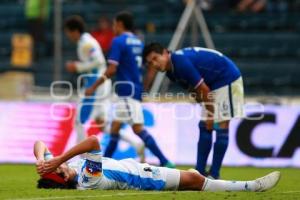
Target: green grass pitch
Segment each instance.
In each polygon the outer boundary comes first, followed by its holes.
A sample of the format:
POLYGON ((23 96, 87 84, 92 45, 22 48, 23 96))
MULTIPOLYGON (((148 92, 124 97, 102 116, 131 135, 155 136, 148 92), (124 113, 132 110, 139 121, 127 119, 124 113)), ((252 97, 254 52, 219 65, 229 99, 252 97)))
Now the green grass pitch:
MULTIPOLYGON (((213 200, 220 199, 231 200, 240 199, 244 200, 248 199, 252 200, 256 199, 267 200, 272 200, 276 199, 285 200, 291 199, 292 200, 300 199, 300 169, 282 168, 278 169, 266 168, 242 167, 237 168, 225 167, 222 170, 222 175, 224 179, 235 180, 242 180, 253 179, 257 177, 262 176, 272 171, 277 170, 281 171, 282 175, 279 184, 273 189, 269 191, 260 193, 242 192, 208 192, 186 191, 180 191, 174 192, 168 191, 164 192, 148 191, 137 191, 133 190, 125 191, 112 191, 90 190, 82 191, 72 190, 46 190, 36 189, 36 181, 38 177, 35 172, 35 169, 33 165, 8 165, 0 165, 0 199, 40 200, 79 199, 89 199, 130 200, 134 199, 145 200, 151 199, 162 200, 168 199, 169 200, 181 199, 192 200, 213 200)), ((186 167, 181 168, 186 169, 186 167)))

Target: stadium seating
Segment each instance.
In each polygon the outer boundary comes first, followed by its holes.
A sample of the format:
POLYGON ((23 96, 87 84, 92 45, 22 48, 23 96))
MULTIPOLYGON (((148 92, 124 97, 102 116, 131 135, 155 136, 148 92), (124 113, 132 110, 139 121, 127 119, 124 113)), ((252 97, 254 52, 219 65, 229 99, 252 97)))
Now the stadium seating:
MULTIPOLYGON (((299 46, 300 42, 300 21, 299 23, 300 12, 295 11, 286 13, 269 13, 267 12, 256 14, 229 12, 218 12, 210 11, 204 13, 217 49, 232 58, 240 67, 244 77, 246 92, 255 93, 261 92, 292 91, 292 89, 300 86, 300 79, 298 78, 300 74, 300 50, 299 46)), ((182 1, 170 0, 151 1, 143 0, 138 1, 134 0, 116 0, 112 1, 108 0, 68 0, 63 2, 63 15, 64 17, 74 14, 78 14, 84 17, 88 24, 89 28, 95 26, 98 18, 103 15, 111 17, 118 11, 126 9, 131 11, 135 14, 137 29, 142 31, 145 37, 145 42, 158 41, 166 45, 169 43, 184 8, 182 1), (146 25, 149 23, 155 24, 155 32, 148 33, 146 25)), ((24 17, 24 5, 16 0, 9 1, 5 0, 0 2, 0 53, 1 63, 0 68, 7 67, 10 58, 11 44, 10 40, 13 33, 20 32, 26 32, 26 21, 24 17)), ((34 64, 36 85, 45 86, 49 86, 53 78, 52 74, 53 70, 53 61, 52 57, 42 55, 34 64)), ((64 60, 76 58, 76 51, 75 46, 71 44, 64 37, 63 46, 63 54, 64 60)), ((47 24, 47 38, 53 42, 53 22, 52 17, 47 24)), ((187 34, 182 46, 190 46, 190 36, 187 34)), ((62 69, 64 79, 68 80, 73 78, 62 69)), ((204 46, 202 36, 199 45, 204 46)))

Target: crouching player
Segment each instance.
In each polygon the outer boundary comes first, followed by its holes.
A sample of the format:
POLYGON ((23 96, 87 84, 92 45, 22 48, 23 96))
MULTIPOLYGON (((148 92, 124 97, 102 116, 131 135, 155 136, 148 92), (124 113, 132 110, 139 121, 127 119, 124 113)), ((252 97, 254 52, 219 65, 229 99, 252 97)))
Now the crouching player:
POLYGON ((36 165, 37 171, 41 178, 38 181, 38 188, 84 189, 99 189, 103 190, 114 189, 125 190, 125 189, 148 190, 188 190, 211 191, 264 191, 274 187, 279 180, 280 176, 280 172, 274 172, 255 180, 247 181, 234 181, 214 180, 206 178, 196 171, 186 171, 161 167, 152 166, 146 163, 142 164, 132 159, 116 160, 103 157, 101 151, 97 137, 91 136, 75 146, 63 154, 54 158, 43 142, 37 141, 34 146, 34 153, 37 160, 36 165), (65 162, 77 155, 86 153, 85 158, 66 164, 65 162))

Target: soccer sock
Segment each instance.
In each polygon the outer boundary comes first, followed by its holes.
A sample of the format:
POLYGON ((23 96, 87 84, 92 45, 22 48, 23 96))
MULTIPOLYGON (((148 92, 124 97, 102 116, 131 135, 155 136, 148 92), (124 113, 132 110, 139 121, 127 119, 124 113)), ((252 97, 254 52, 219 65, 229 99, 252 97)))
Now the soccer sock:
POLYGON ((77 120, 76 120, 75 124, 75 128, 77 135, 77 136, 76 140, 77 144, 84 140, 85 138, 85 131, 82 123, 77 120))
POLYGON ((146 147, 156 156, 157 156, 160 161, 160 165, 163 166, 167 164, 168 162, 167 158, 165 157, 159 148, 154 139, 146 130, 144 130, 137 134, 144 142, 146 147))
POLYGON ((224 156, 228 146, 228 129, 217 129, 216 132, 216 141, 214 144, 213 158, 212 165, 210 171, 211 176, 217 179, 220 175, 220 170, 224 156))
POLYGON ((120 139, 121 139, 129 143, 135 148, 137 153, 140 158, 140 162, 143 163, 145 162, 145 154, 144 149, 145 151, 145 145, 143 141, 134 137, 133 138, 131 134, 124 133, 121 129, 120 134, 120 139))
POLYGON ((206 178, 205 179, 204 184, 202 190, 205 191, 214 191, 212 192, 219 191, 255 191, 256 187, 256 185, 255 181, 232 181, 218 180, 214 180, 206 178))
POLYGON ((119 134, 111 134, 110 137, 111 135, 109 143, 104 154, 104 157, 109 157, 111 158, 117 147, 118 142, 119 140, 119 136, 120 138, 119 134))
POLYGON ((204 122, 200 121, 199 124, 200 135, 199 137, 197 153, 197 160, 196 169, 203 175, 205 175, 205 169, 207 161, 208 156, 211 149, 212 143, 212 130, 207 130, 204 122))

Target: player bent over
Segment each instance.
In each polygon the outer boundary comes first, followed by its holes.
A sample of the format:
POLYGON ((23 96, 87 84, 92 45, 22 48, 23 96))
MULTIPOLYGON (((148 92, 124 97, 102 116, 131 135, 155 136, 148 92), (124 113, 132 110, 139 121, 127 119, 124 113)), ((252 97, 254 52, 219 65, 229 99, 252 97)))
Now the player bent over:
POLYGON ((275 186, 279 180, 280 176, 280 172, 274 172, 255 180, 247 181, 233 181, 215 180, 209 179, 194 171, 186 171, 161 167, 152 166, 146 163, 142 164, 132 159, 116 160, 104 157, 102 155, 98 140, 96 136, 91 136, 61 155, 54 158, 43 142, 37 141, 34 146, 34 152, 36 159, 36 168, 41 177, 38 181, 38 188, 84 189, 99 189, 103 190, 114 189, 125 190, 125 189, 148 190, 188 190, 211 191, 265 191, 275 186), (68 164, 64 163, 75 156, 86 152, 85 158, 68 164))
POLYGON ((193 47, 181 49, 174 52, 170 52, 158 43, 153 43, 148 45, 144 48, 143 55, 144 60, 148 65, 152 69, 165 72, 170 80, 177 82, 185 88, 195 93, 198 101, 202 102, 203 106, 201 120, 199 123, 200 136, 199 137, 196 168, 201 174, 212 177, 217 180, 220 176, 220 170, 224 156, 228 146, 229 123, 232 118, 239 117, 243 117, 244 94, 242 77, 240 72, 236 65, 227 57, 218 51, 199 47, 193 47), (212 146, 212 134, 214 130, 216 133, 216 141, 213 146, 213 156, 212 165, 208 173, 205 170, 208 156, 212 146))

